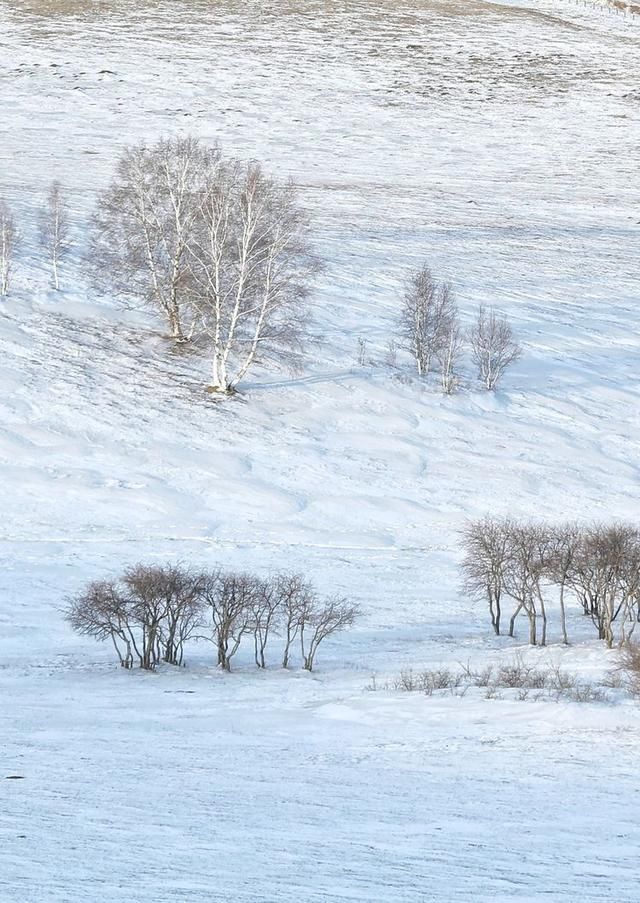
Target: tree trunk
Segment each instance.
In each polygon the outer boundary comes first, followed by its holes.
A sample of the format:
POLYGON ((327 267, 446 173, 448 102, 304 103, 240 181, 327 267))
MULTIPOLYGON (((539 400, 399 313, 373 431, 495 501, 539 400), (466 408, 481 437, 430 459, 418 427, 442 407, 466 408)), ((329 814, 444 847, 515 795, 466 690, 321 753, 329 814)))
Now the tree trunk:
POLYGON ((208 391, 214 394, 218 394, 229 395, 233 393, 233 390, 229 383, 227 375, 226 364, 224 360, 220 358, 218 354, 214 352, 212 367, 212 377, 211 382, 208 387, 208 391))
POLYGON ((536 616, 535 612, 532 608, 531 610, 527 610, 527 614, 529 619, 529 644, 533 646, 537 645, 536 616))
POLYGON ((264 649, 265 651, 266 639, 256 632, 254 636, 254 655, 256 666, 262 669, 266 668, 264 649))
POLYGON ((167 313, 169 324, 171 337, 178 343, 184 342, 185 338, 183 332, 179 308, 177 302, 171 301, 168 306, 167 313))
POLYGON ((612 622, 608 621, 603 625, 603 637, 609 649, 613 647, 614 637, 612 622))
POLYGON ((230 667, 229 662, 227 658, 227 653, 226 644, 223 640, 219 638, 218 641, 217 646, 218 666, 223 668, 224 670, 229 671, 230 667))
POLYGON ((515 626, 515 622, 518 615, 523 608, 523 604, 519 603, 512 616, 510 620, 509 635, 510 637, 514 637, 515 626))
POLYGON ((492 626, 496 635, 500 636, 500 631, 501 609, 499 597, 495 596, 491 592, 490 597, 490 614, 492 626))
POLYGON ((290 649, 293 639, 291 635, 291 626, 292 625, 288 624, 286 630, 286 639, 282 662, 282 668, 287 669, 289 665, 290 649))
POLYGON ((563 643, 568 646, 568 639, 566 623, 566 614, 564 600, 565 585, 563 580, 560 586, 560 608, 561 626, 563 638, 563 643))

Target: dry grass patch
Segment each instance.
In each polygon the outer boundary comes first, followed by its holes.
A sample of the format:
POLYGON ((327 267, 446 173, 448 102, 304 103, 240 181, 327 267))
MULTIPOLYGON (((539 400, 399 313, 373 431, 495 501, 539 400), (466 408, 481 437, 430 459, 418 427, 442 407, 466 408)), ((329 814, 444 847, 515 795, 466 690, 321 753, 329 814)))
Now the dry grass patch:
MULTIPOLYGON (((460 665, 455 668, 442 667, 422 670, 405 669, 396 677, 380 686, 374 678, 368 689, 374 690, 383 689, 407 692, 419 692, 429 696, 447 691, 453 695, 464 695, 473 688, 483 689, 486 698, 547 699, 581 702, 610 702, 604 688, 585 681, 558 665, 536 666, 526 663, 521 656, 516 656, 513 660, 476 670, 469 665, 460 665)), ((640 651, 638 651, 638 691, 640 695, 640 651)))

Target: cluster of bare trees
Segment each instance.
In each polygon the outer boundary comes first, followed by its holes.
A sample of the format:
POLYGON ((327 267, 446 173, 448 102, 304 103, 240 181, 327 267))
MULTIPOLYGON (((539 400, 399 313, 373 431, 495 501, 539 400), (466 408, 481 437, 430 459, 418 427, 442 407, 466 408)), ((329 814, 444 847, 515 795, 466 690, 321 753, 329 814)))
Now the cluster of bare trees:
POLYGON ((478 375, 486 389, 492 390, 496 388, 507 368, 521 356, 521 347, 514 337, 509 321, 493 309, 481 305, 474 323, 467 331, 462 328, 454 293, 451 285, 436 278, 425 263, 408 278, 404 292, 401 323, 403 337, 416 363, 418 374, 423 377, 436 365, 439 371, 442 390, 446 395, 454 392, 460 383, 460 366, 465 347, 469 346, 478 375))
POLYGON ((511 607, 508 632, 513 637, 518 616, 525 615, 529 626, 529 643, 546 645, 548 614, 552 603, 557 603, 563 643, 568 643, 567 606, 573 602, 593 624, 600 638, 609 646, 627 644, 640 618, 640 529, 630 524, 568 524, 552 525, 524 522, 508 518, 486 518, 469 524, 463 532, 464 558, 462 566, 466 589, 470 594, 487 602, 493 629, 498 636, 502 629, 503 606, 508 602, 511 607))
POLYGON ((308 226, 292 183, 282 183, 265 174, 258 164, 225 157, 217 147, 209 147, 196 137, 163 139, 152 145, 141 144, 124 149, 111 184, 100 197, 94 219, 92 258, 98 283, 125 298, 146 301, 163 315, 172 338, 178 343, 194 339, 206 346, 211 363, 211 390, 227 394, 232 391, 255 363, 278 362, 296 366, 308 335, 309 317, 304 303, 318 263, 309 243, 308 226))
MULTIPOLYGON (((70 234, 69 209, 62 186, 58 181, 53 181, 39 211, 38 224, 38 238, 50 268, 53 287, 58 290, 60 286, 60 265, 71 249, 70 234)), ((20 239, 20 235, 12 209, 6 201, 0 198, 0 296, 8 296, 17 251, 20 239)))
POLYGON ((218 667, 229 671, 234 657, 244 641, 252 642, 255 664, 265 669, 267 645, 278 636, 282 668, 289 667, 295 648, 299 648, 303 669, 313 670, 319 646, 329 636, 352 625, 358 614, 358 608, 341 597, 321 598, 309 582, 297 574, 279 574, 266 579, 251 574, 228 572, 218 569, 201 571, 178 565, 153 566, 138 564, 125 570, 121 578, 92 582, 67 602, 66 618, 74 630, 81 634, 112 642, 122 666, 130 670, 135 665, 152 671, 160 662, 183 665, 185 645, 189 639, 207 639, 215 645, 218 667))

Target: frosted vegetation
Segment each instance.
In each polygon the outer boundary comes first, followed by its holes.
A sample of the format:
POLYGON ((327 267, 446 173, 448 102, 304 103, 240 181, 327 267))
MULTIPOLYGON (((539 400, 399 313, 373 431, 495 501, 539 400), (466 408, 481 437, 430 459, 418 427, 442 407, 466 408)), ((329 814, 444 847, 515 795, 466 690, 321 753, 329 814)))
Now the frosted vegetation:
POLYGON ((0 729, 2 738, 0 900, 15 903, 219 901, 301 903, 550 900, 629 903, 637 901, 638 605, 639 316, 638 21, 626 4, 541 0, 522 3, 274 2, 18 0, 0 5, 0 461, 3 525, 0 541, 0 729))

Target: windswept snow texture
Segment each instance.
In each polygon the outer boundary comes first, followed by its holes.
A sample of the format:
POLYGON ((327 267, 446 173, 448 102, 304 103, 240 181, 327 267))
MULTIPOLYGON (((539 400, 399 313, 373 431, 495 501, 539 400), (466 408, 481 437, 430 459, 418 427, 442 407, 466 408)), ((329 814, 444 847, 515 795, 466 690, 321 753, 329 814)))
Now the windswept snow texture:
MULTIPOLYGON (((634 903, 640 899, 640 816, 637 707, 409 695, 365 690, 375 672, 380 683, 403 667, 509 658, 514 645, 490 639, 485 613, 460 595, 455 535, 466 519, 493 512, 544 517, 636 518, 640 456, 640 22, 573 2, 319 2, 0 0, 0 193, 13 204, 24 235, 12 295, 0 306, 0 903, 255 903, 415 903, 419 901, 562 901, 634 903), (156 320, 94 296, 82 278, 79 251, 63 272, 63 292, 52 293, 35 242, 35 213, 49 181, 59 177, 70 191, 77 242, 83 241, 86 217, 123 143, 178 131, 198 133, 296 180, 314 217, 318 249, 328 264, 314 295, 315 331, 323 338, 301 376, 257 372, 239 400, 216 406, 204 392, 206 362, 168 352, 156 320), (72 636, 59 613, 66 592, 137 559, 219 562, 256 570, 301 569, 327 591, 348 594, 366 610, 360 625, 321 650, 318 674, 254 672, 247 649, 234 676, 216 673, 208 646, 193 647, 185 671, 147 675, 118 673, 109 649, 72 636), (416 379, 401 352, 395 369, 388 364, 403 273, 424 259, 455 284, 464 318, 483 300, 509 313, 525 351, 495 396, 480 391, 467 364, 463 391, 448 399, 416 379), (357 364, 359 337, 366 341, 365 364, 357 364)), ((577 616, 570 625, 577 644, 530 653, 597 678, 613 664, 577 616)))

